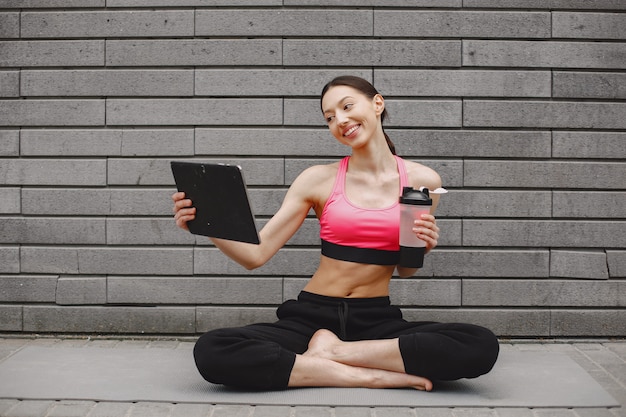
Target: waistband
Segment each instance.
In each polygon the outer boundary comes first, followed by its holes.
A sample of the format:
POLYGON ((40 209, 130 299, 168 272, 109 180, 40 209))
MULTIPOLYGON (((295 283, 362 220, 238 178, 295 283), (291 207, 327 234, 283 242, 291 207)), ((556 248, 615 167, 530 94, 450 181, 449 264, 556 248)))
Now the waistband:
POLYGON ((389 296, 366 298, 356 298, 334 297, 326 296, 308 292, 302 290, 298 296, 298 300, 301 301, 324 305, 331 306, 337 306, 362 307, 383 307, 391 305, 389 296))
POLYGON ((381 265, 397 265, 399 261, 399 251, 393 251, 380 249, 362 248, 337 244, 321 239, 321 253, 325 256, 335 259, 352 262, 381 265))

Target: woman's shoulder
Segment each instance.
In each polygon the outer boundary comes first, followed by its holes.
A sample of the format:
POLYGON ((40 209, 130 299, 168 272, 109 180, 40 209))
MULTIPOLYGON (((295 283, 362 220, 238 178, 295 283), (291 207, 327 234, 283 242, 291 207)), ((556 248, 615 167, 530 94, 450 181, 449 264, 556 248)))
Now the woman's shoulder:
POLYGON ((405 159, 403 159, 407 173, 409 183, 415 188, 424 186, 432 190, 442 186, 442 181, 440 175, 433 169, 425 165, 405 159))
POLYGON ((333 162, 335 163, 314 165, 307 168, 302 171, 297 177, 296 181, 300 182, 311 183, 318 183, 327 181, 336 177, 339 167, 340 162, 333 162))

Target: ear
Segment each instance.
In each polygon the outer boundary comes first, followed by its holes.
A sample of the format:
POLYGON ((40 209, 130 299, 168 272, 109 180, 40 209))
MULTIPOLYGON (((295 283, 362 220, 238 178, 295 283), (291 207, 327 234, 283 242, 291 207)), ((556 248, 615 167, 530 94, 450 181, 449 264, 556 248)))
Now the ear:
POLYGON ((376 94, 373 99, 373 103, 375 111, 377 115, 378 116, 382 114, 385 109, 385 103, 384 99, 381 94, 376 94))

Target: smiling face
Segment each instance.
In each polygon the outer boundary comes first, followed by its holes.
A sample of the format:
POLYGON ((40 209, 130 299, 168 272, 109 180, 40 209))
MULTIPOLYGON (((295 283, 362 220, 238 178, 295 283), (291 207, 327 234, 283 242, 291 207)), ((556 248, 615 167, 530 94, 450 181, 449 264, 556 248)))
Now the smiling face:
POLYGON ((359 91, 351 87, 340 85, 328 89, 322 99, 321 104, 324 117, 333 136, 342 143, 352 147, 362 146, 375 137, 385 137, 382 133, 381 115, 384 109, 384 99, 378 94, 371 99, 359 91))

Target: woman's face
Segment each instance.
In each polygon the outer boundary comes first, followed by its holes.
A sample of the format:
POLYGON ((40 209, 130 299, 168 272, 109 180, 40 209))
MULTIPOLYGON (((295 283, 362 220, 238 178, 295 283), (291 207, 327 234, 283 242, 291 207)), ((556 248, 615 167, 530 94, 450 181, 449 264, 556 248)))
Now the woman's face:
POLYGON ((361 146, 376 134, 381 126, 380 117, 384 108, 384 99, 378 94, 372 100, 359 91, 347 86, 336 86, 330 88, 322 98, 322 109, 324 117, 333 136, 342 143, 352 147, 361 146))

